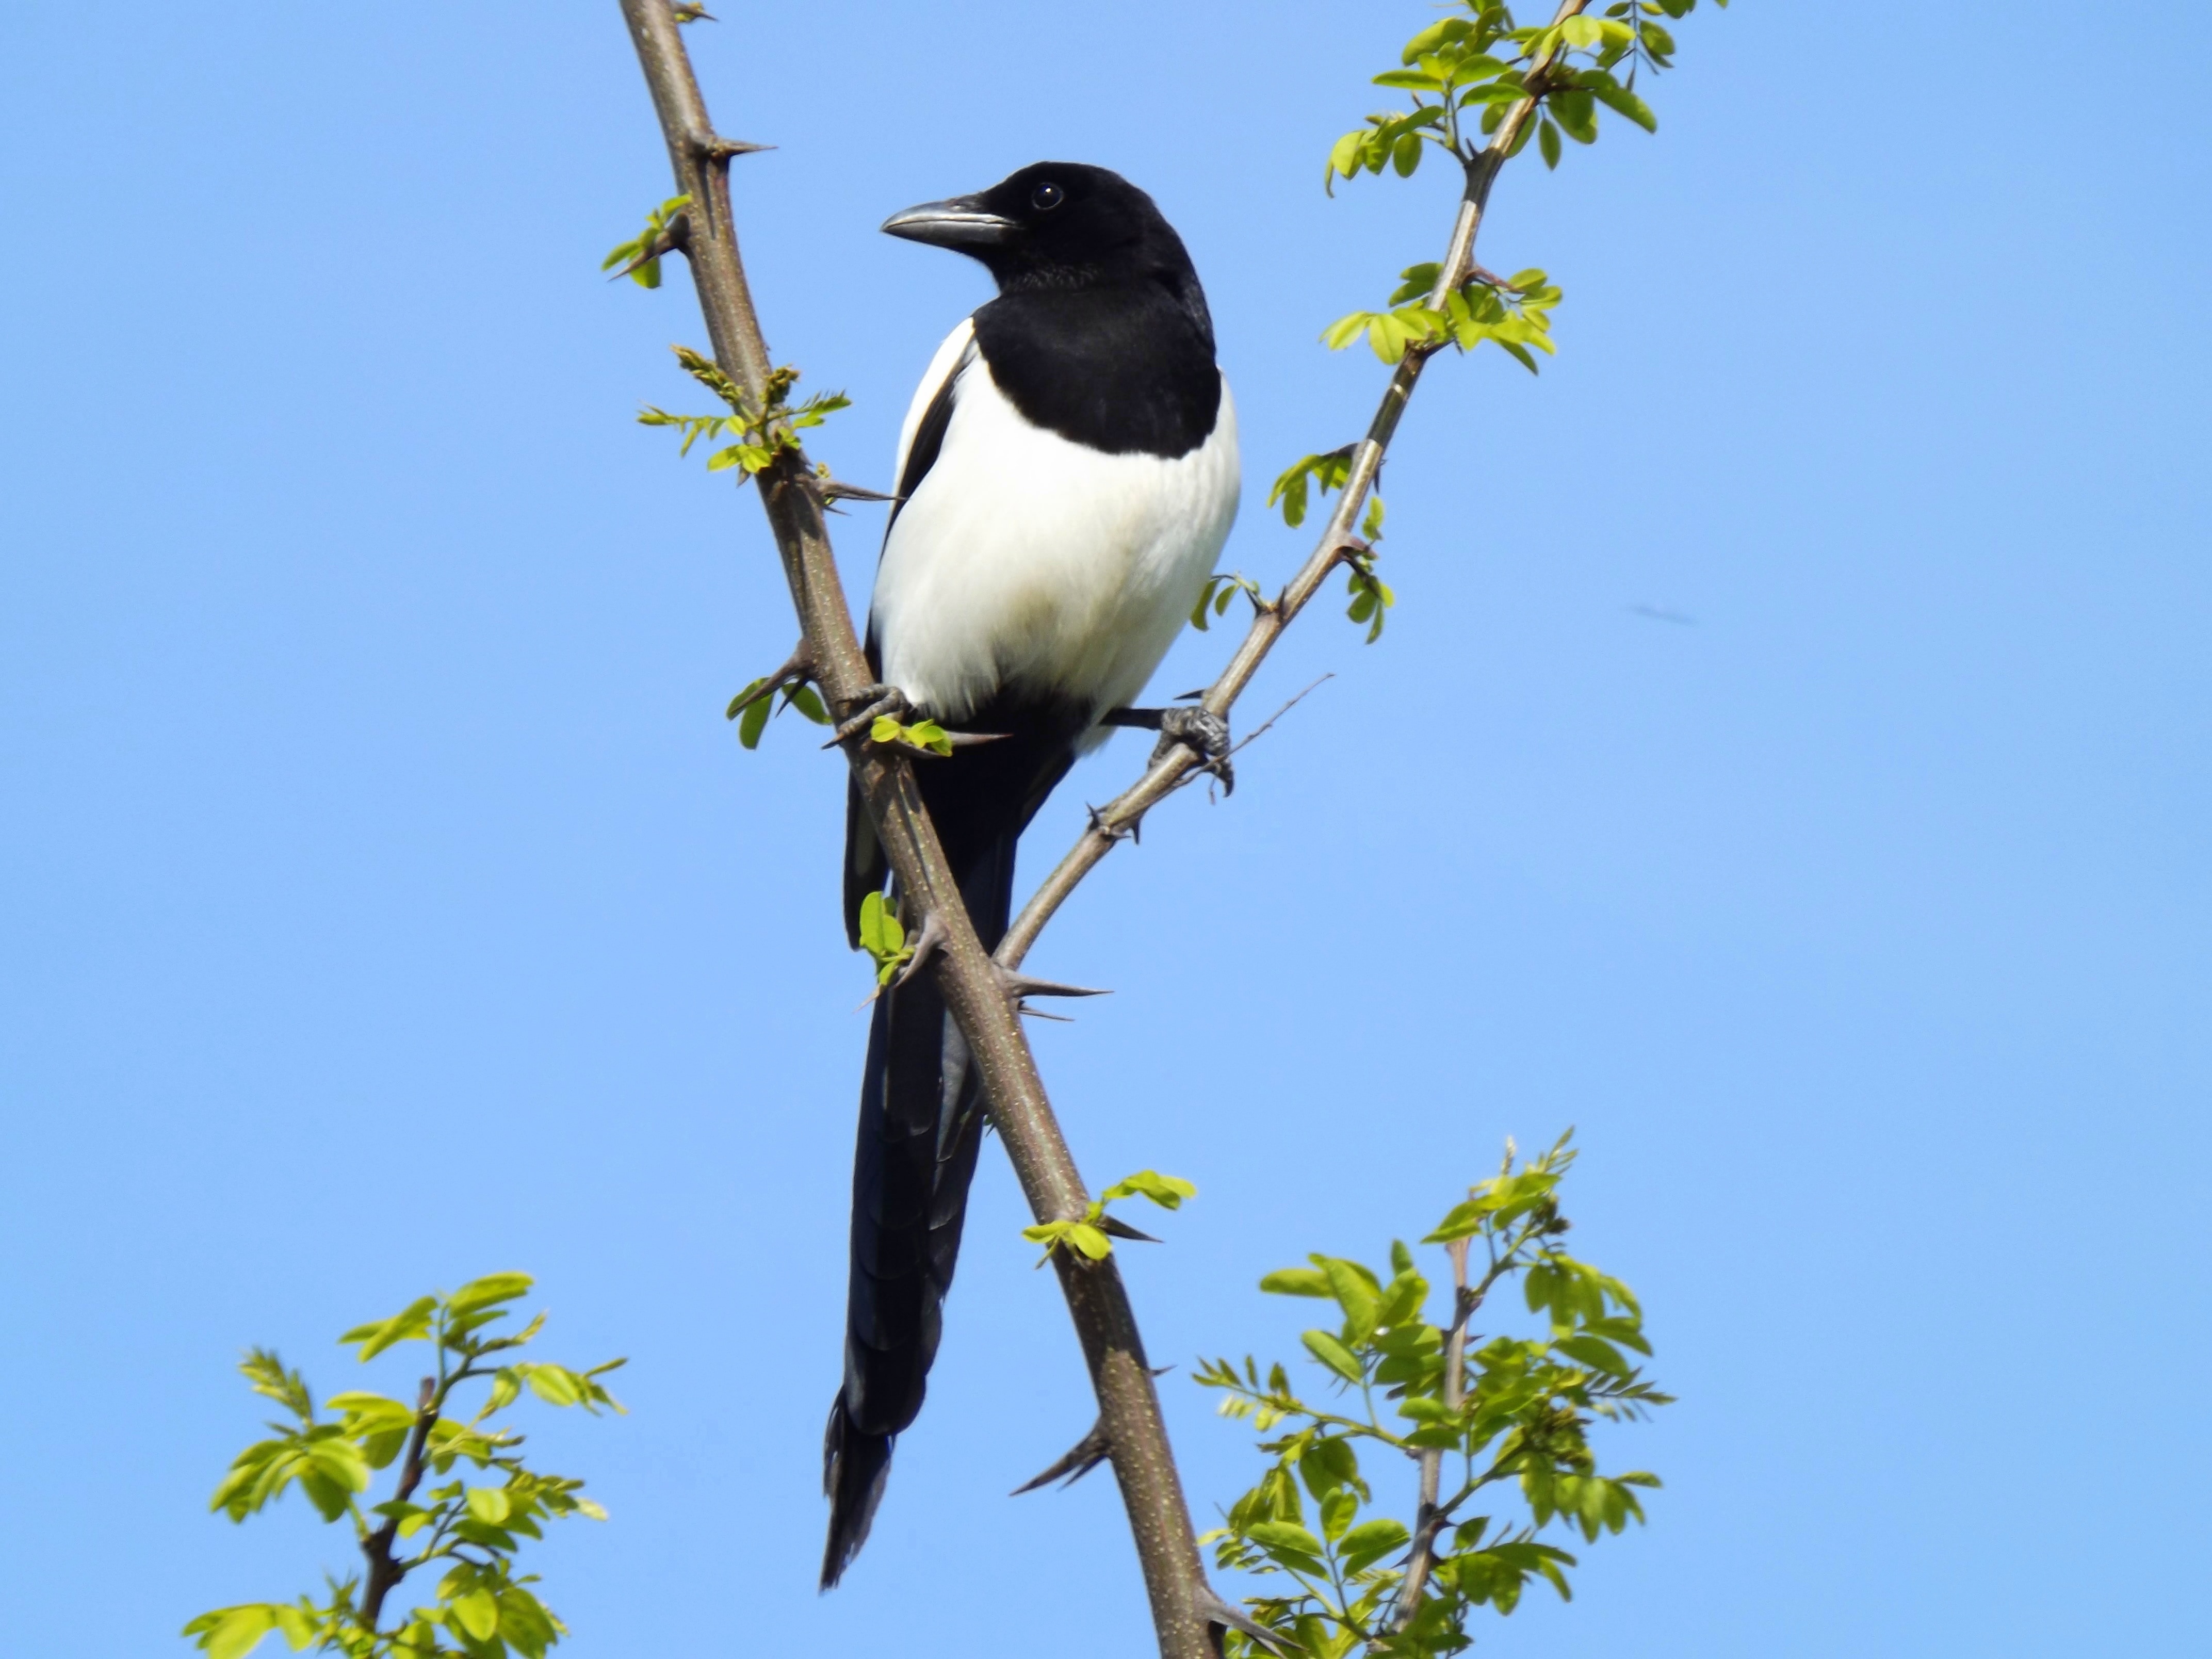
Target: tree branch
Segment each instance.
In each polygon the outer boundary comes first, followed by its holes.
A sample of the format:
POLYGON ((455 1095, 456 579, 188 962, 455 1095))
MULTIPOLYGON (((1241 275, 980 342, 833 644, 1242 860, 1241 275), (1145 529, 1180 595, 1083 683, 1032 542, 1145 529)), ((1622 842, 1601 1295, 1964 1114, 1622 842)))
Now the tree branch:
MULTIPOLYGON (((1419 1459, 1419 1501, 1413 1545, 1389 1627, 1394 1632, 1404 1632, 1413 1620, 1435 1559, 1435 1540, 1461 1498, 1448 1505, 1439 1505, 1442 1448, 1424 1448, 1419 1459)), ((1453 1266, 1454 1297, 1452 1323, 1445 1339, 1443 1405, 1455 1413, 1464 1401, 1464 1357, 1468 1321, 1481 1297, 1468 1285, 1468 1238, 1463 1237, 1449 1242, 1445 1249, 1453 1266)))
MULTIPOLYGON (((1352 532, 1404 411, 1435 346, 1413 345, 1400 361, 1363 440, 1352 447, 1350 474, 1311 555, 1272 604, 1257 609, 1249 629, 1221 674, 1200 700, 1200 706, 1225 719, 1280 637, 1347 552, 1360 546, 1352 532)), ((1179 744, 1148 767, 1143 776, 1105 806, 1094 811, 1083 835, 1030 897, 997 950, 1000 963, 1018 967, 1048 921, 1083 880, 1141 820, 1145 814, 1203 765, 1205 757, 1179 744)), ((1529 73, 1536 90, 1511 105, 1489 143, 1464 164, 1465 181, 1457 216, 1429 306, 1437 309, 1474 270, 1473 254, 1492 181, 1540 100, 1545 64, 1529 73)), ((1553 20, 1554 25, 1584 10, 1590 0, 1564 0, 1553 20)))
MULTIPOLYGON (((1091 1200, 1059 1128, 1018 1018, 971 924, 903 755, 860 736, 846 745, 853 773, 899 885, 922 913, 939 919, 943 937, 933 962, 939 988, 975 1059, 990 1112, 1037 1220, 1079 1220, 1091 1200)), ((1206 1580, 1146 1359, 1115 1259, 1081 1263, 1055 1251, 1055 1267, 1085 1355, 1139 1559, 1164 1659, 1211 1659, 1207 1607, 1214 1599, 1206 1580)), ((751 396, 760 398, 770 366, 733 234, 727 175, 732 148, 716 139, 668 0, 621 0, 662 128, 679 191, 691 195, 694 216, 685 248, 717 362, 751 396)), ((829 545, 820 500, 800 454, 787 450, 757 480, 807 643, 815 680, 838 719, 850 718, 871 678, 829 545)))
MULTIPOLYGON (((384 1602, 390 1590, 404 1577, 408 1568, 397 1561, 393 1554, 398 1522, 392 1516, 362 1543, 368 1561, 360 1617, 362 1626, 372 1634, 376 1631, 384 1602)), ((422 1477, 427 1436, 438 1417, 438 1391, 435 1379, 426 1377, 421 1382, 416 1420, 410 1435, 392 1502, 409 1501, 422 1477)))

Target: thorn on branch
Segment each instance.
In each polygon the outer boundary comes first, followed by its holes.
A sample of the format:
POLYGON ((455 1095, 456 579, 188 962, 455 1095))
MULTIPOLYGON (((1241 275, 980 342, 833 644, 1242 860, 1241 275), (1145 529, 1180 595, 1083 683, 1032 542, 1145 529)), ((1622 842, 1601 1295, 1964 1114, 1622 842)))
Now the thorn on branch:
POLYGON ((1111 842, 1127 840, 1134 844, 1140 844, 1141 817, 1121 825, 1109 824, 1105 818, 1105 808, 1086 805, 1089 831, 1111 842))
POLYGON ((726 713, 726 719, 736 720, 750 705, 772 696, 787 685, 804 682, 811 678, 812 666, 811 654, 806 641, 803 636, 789 657, 774 673, 749 692, 741 695, 732 702, 726 713))
POLYGON ((690 228, 687 210, 678 214, 665 225, 659 234, 624 266, 611 273, 608 280, 612 281, 626 276, 669 254, 682 253, 689 259, 690 228))
POLYGON ((1162 1242, 1158 1237, 1146 1233, 1109 1212, 1103 1214, 1094 1224, 1111 1237, 1138 1242, 1158 1243, 1162 1242))
POLYGON ((1096 988, 1087 988, 1032 976, 1018 970, 994 963, 994 969, 1003 991, 1012 1000, 1028 996, 1086 997, 1112 994, 1109 990, 1096 988))
POLYGON ((905 497, 894 494, 878 491, 833 479, 823 479, 817 483, 817 493, 826 501, 846 500, 879 502, 896 502, 903 501, 905 497))
POLYGON ((1108 1458, 1111 1449, 1102 1423, 1096 1423, 1067 1453, 1032 1479, 1014 1489, 1009 1495, 1017 1496, 1036 1491, 1058 1479, 1063 1489, 1072 1486, 1108 1458))
POLYGON ((704 162, 726 164, 737 156, 775 149, 775 146, 724 137, 712 133, 694 131, 686 135, 686 142, 696 157, 704 162))
POLYGON ((1209 1585, 1202 1580, 1195 1600, 1196 1610, 1209 1625, 1236 1630, 1281 1659, 1291 1659, 1275 1635, 1255 1621, 1242 1610, 1224 1601, 1209 1585))

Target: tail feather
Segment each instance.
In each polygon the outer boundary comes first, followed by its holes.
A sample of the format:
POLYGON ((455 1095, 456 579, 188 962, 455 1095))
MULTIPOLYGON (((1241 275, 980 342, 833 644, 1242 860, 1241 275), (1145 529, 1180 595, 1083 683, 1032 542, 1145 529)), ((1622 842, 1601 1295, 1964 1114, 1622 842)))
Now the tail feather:
MULTIPOLYGON (((952 1280, 983 1122, 981 1091, 964 1039, 947 1013, 933 975, 925 974, 878 997, 873 1011, 856 1144, 844 1380, 831 1410, 824 1447, 825 1492, 832 1506, 821 1586, 832 1587, 864 1544, 884 1486, 894 1439, 920 1413, 939 1337, 943 1299, 952 1280)), ((1004 934, 1011 907, 1015 834, 997 837, 961 872, 963 896, 988 949, 1004 934)))
POLYGON ((827 1542, 819 1587, 825 1591, 835 1586, 866 1541, 885 1484, 893 1440, 889 1434, 869 1435, 859 1431, 848 1413, 842 1393, 830 1410, 824 1443, 824 1491, 831 1501, 833 1519, 827 1542))

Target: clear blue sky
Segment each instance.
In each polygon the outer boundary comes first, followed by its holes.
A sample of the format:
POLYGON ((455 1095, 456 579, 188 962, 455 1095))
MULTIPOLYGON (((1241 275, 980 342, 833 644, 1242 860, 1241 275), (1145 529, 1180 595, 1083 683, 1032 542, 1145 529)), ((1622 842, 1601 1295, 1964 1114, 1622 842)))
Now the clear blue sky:
MULTIPOLYGON (((2203 103, 2156 79, 2197 9, 1741 4, 1687 22, 1654 139, 1622 128, 1548 176, 1530 155, 1498 187, 1485 260, 1555 273, 1561 357, 1537 381, 1496 355, 1437 365, 1389 468, 1394 623, 1379 647, 1322 608, 1268 666, 1247 722, 1323 671, 1337 676, 1245 758, 1233 802, 1179 798, 1082 893, 1034 963, 1120 993, 1036 1040, 1079 1158, 1098 1181, 1152 1164, 1201 1188, 1128 1269, 1155 1357, 1293 1352, 1302 1311, 1253 1287, 1310 1248, 1371 1255, 1429 1223, 1499 1147, 1580 1127, 1579 1247, 1640 1290, 1678 1407, 1618 1449, 1667 1478, 1647 1530, 1590 1551, 1578 1598, 1481 1632, 1486 1651, 1732 1656, 2180 1654, 2201 1644, 2208 1297, 2208 136, 2203 103)), ((0 19, 0 1051, 7 1646, 47 1659, 166 1653, 198 1609, 304 1589, 344 1552, 298 1504, 237 1530, 204 1505, 259 1413, 229 1367, 247 1342, 276 1343, 327 1392, 361 1376, 330 1339, 431 1285, 514 1266, 540 1275, 557 1355, 630 1354, 625 1420, 544 1425, 548 1461, 588 1475, 615 1518, 544 1552, 574 1652, 1144 1653, 1151 1641, 1111 1484, 1006 1500, 1091 1419, 1078 1352, 1000 1155, 988 1151, 933 1395, 848 1587, 817 1599, 818 1431, 837 1373, 849 1143, 867 981, 835 917, 841 768, 788 723, 744 755, 720 708, 793 632, 757 507, 630 420, 641 401, 695 405, 665 347, 702 337, 684 280, 648 295, 595 268, 668 187, 665 159, 613 2, 320 7, 119 0, 0 19)), ((743 6, 690 38, 725 130, 781 147, 738 167, 745 243, 775 353, 857 399, 817 447, 843 476, 885 484, 898 416, 937 340, 986 290, 975 267, 875 234, 886 213, 1051 156, 1108 163, 1154 191, 1194 249, 1243 412, 1249 493, 1226 562, 1275 581, 1304 550, 1260 506, 1277 467, 1358 432, 1381 371, 1315 336, 1439 246, 1449 180, 1319 191, 1321 161, 1421 5, 743 6)), ((1250 1480, 1249 1438, 1178 1372, 1162 1387, 1201 1513, 1250 1480)), ((1141 757, 1129 738, 1077 773, 1033 834, 1034 869, 1141 757)), ((849 586, 866 590, 880 520, 862 508, 840 526, 849 586)), ((1220 635, 1178 646, 1162 690, 1209 678, 1220 635)))

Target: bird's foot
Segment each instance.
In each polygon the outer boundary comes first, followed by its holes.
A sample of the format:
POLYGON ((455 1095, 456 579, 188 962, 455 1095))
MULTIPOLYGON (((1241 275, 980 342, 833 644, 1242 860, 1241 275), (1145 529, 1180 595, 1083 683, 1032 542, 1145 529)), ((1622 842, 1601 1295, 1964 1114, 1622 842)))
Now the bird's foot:
POLYGON ((891 989, 900 989, 923 969, 949 937, 949 930, 938 911, 933 908, 926 912, 908 958, 892 982, 891 989))
POLYGON ((916 712, 903 691, 896 686, 878 684, 863 688, 859 696, 863 706, 836 726, 825 748, 840 745, 870 730, 878 718, 888 716, 906 725, 916 712))
POLYGON ((1224 718, 1199 705, 1157 708, 1123 708, 1110 710, 1101 717, 1101 724, 1155 730, 1160 734, 1148 763, 1157 766, 1179 744, 1200 757, 1201 769, 1220 779, 1225 793, 1233 793, 1234 784, 1230 726, 1224 718))
POLYGON ((1225 719, 1199 705, 1164 709, 1159 726, 1160 736, 1150 761, 1156 765, 1178 744, 1200 757, 1201 769, 1221 780, 1224 794, 1233 793, 1234 784, 1230 726, 1225 719))

